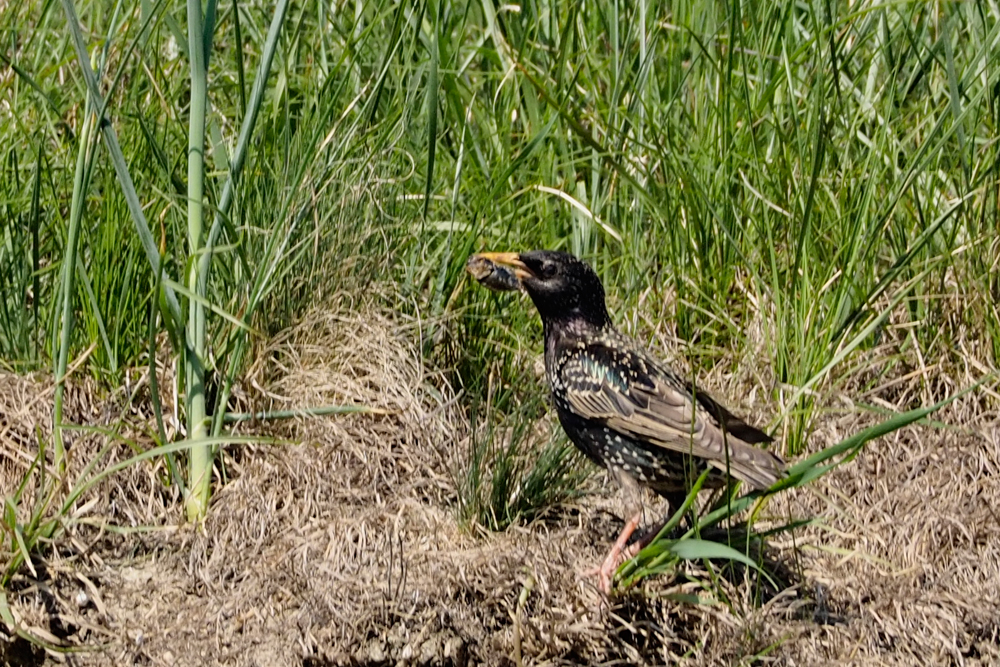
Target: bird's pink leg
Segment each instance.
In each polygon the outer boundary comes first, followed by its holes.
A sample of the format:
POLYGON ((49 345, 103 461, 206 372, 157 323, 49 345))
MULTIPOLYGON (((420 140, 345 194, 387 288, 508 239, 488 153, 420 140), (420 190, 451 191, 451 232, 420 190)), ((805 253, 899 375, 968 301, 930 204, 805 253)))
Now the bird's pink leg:
POLYGON ((606 595, 610 594, 612 578, 618 566, 630 556, 626 555, 624 560, 622 554, 632 552, 635 545, 625 549, 629 539, 639 525, 642 515, 641 511, 633 515, 627 522, 612 548, 609 552, 602 565, 596 572, 599 577, 599 588, 606 595))
POLYGON ((617 568, 623 563, 634 557, 656 537, 666 520, 647 531, 631 545, 626 546, 627 542, 638 527, 641 517, 641 511, 633 516, 626 524, 616 542, 610 551, 601 567, 590 570, 584 574, 591 576, 599 576, 599 587, 607 596, 610 592, 612 579, 617 568))

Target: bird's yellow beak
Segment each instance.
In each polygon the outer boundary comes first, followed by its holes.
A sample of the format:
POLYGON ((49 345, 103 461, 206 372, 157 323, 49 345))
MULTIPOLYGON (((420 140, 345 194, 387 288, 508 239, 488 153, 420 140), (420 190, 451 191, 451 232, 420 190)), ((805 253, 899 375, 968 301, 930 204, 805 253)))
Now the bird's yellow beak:
POLYGON ((528 278, 533 278, 534 274, 531 271, 520 259, 519 253, 513 252, 488 252, 484 253, 479 253, 473 256, 481 258, 493 263, 508 267, 512 270, 516 278, 523 281, 528 278))

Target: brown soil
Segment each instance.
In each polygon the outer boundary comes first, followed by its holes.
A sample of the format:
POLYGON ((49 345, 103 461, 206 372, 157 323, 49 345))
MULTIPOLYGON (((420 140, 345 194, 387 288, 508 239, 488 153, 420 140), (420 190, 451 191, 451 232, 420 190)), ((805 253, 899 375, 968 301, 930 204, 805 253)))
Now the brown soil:
MULTIPOLYGON (((810 487, 773 498, 764 512, 773 519, 813 518, 813 524, 771 541, 767 554, 788 573, 784 588, 760 605, 744 580, 721 583, 729 602, 693 606, 670 601, 669 592, 710 594, 697 564, 673 581, 659 580, 610 603, 596 592, 593 580, 577 574, 596 564, 621 525, 615 490, 595 475, 593 493, 551 511, 541 520, 500 533, 463 529, 457 521, 455 477, 467 448, 465 420, 442 378, 428 376, 419 359, 417 327, 371 312, 360 315, 315 314, 263 350, 244 384, 245 398, 261 410, 359 402, 377 409, 374 413, 251 425, 236 432, 279 437, 278 443, 228 446, 209 517, 201 528, 183 524, 180 498, 167 486, 163 460, 141 462, 94 485, 68 511, 64 532, 7 586, 6 597, 15 625, 0 624, 0 661, 14 666, 63 661, 78 665, 497 665, 526 664, 1000 665, 1000 509, 1000 431, 996 417, 973 396, 935 416, 950 428, 910 427, 871 444, 853 461, 810 487), (44 650, 14 635, 15 630, 47 641, 58 650, 44 650)), ((52 387, 47 379, 0 377, 0 493, 11 498, 49 432, 52 387)), ((95 406, 85 381, 71 387, 66 419, 83 424, 130 423, 125 433, 141 450, 151 445, 149 412, 138 409, 148 391, 139 374, 123 393, 95 406)), ((844 401, 820 416, 810 446, 816 451, 877 420, 844 401)), ((72 442, 72 480, 109 440, 97 433, 75 433, 72 442)), ((776 410, 748 392, 739 412, 771 414, 776 410)), ((120 443, 96 466, 98 471, 135 451, 120 443)), ((29 517, 35 473, 16 511, 22 523, 29 517)), ((707 378, 706 385, 722 398, 733 379, 707 378)), ((895 389, 893 407, 924 401, 895 389)), ((0 565, 11 558, 11 535, 4 534, 0 565)))

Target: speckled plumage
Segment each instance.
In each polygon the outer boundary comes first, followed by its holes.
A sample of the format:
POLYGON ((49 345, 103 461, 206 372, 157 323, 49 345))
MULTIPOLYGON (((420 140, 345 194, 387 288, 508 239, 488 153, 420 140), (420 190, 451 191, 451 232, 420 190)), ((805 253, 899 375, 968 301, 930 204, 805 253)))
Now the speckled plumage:
POLYGON ((595 463, 627 474, 640 484, 664 495, 684 490, 708 465, 714 469, 706 484, 714 487, 725 483, 726 473, 757 488, 767 488, 782 475, 783 465, 778 457, 753 445, 772 441, 769 436, 735 417, 706 394, 673 372, 615 329, 606 310, 603 286, 591 268, 570 254, 548 251, 535 251, 518 255, 530 274, 522 277, 522 285, 535 304, 544 323, 546 375, 559 418, 570 439, 595 463))
MULTIPOLYGON (((684 380, 615 329, 606 310, 604 289, 594 270, 570 254, 551 251, 534 251, 525 253, 490 253, 474 256, 469 265, 492 262, 508 265, 536 306, 544 325, 546 375, 559 419, 570 440, 594 462, 607 468, 627 490, 645 486, 677 503, 688 487, 708 467, 707 487, 724 486, 730 476, 758 489, 766 489, 783 475, 784 465, 779 457, 754 445, 772 441, 766 434, 740 420, 689 381, 684 380)), ((640 512, 634 512, 601 570, 602 590, 610 590, 610 574, 629 536, 638 524, 640 512)))
POLYGON ((781 476, 781 461, 772 454, 749 444, 771 441, 770 437, 734 417, 702 392, 698 392, 611 327, 594 331, 586 327, 546 327, 546 373, 559 419, 570 440, 598 465, 626 473, 640 484, 665 496, 684 491, 707 465, 713 468, 705 486, 713 487, 725 484, 726 472, 756 488, 766 488, 781 476), (728 462, 724 443, 729 445, 728 462))

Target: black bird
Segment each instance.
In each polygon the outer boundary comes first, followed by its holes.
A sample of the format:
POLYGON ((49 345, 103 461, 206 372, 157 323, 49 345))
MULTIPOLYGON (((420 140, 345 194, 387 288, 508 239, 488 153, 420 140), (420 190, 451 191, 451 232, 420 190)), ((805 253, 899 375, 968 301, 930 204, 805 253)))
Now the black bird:
MULTIPOLYGON (((704 486, 714 489, 726 485, 731 476, 757 489, 767 489, 783 475, 785 465, 778 456, 753 445, 771 442, 773 438, 740 420, 692 383, 677 375, 615 329, 605 306, 605 292, 598 276, 588 265, 569 253, 540 250, 523 253, 482 253, 469 258, 468 269, 480 282, 494 289, 512 289, 511 272, 534 303, 543 321, 546 374, 559 420, 571 441, 592 461, 607 468, 624 489, 630 518, 599 571, 601 589, 607 594, 626 543, 641 521, 641 487, 646 487, 667 498, 674 507, 685 497, 688 485, 707 468, 711 470, 704 486)), ((626 556, 634 555, 656 532, 652 531, 626 551, 626 556)))

